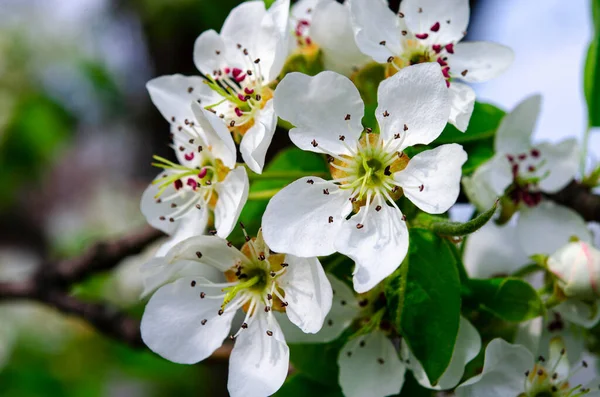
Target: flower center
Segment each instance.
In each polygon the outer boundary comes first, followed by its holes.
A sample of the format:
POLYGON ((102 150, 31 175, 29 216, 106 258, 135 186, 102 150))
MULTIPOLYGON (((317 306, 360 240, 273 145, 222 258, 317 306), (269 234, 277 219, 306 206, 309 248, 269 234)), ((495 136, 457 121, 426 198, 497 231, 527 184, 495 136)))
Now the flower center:
POLYGON ((506 157, 510 164, 513 178, 513 182, 506 192, 515 204, 523 203, 529 207, 533 207, 539 204, 542 199, 542 195, 538 185, 540 181, 548 176, 549 172, 544 168, 546 164, 546 160, 542 158, 539 149, 533 148, 527 153, 521 153, 516 155, 508 154, 506 157))
MULTIPOLYGON (((334 156, 330 158, 329 167, 335 182, 339 183, 341 189, 349 189, 353 192, 351 199, 355 213, 364 205, 368 205, 376 199, 382 202, 386 200, 392 203, 402 196, 402 190, 394 179, 393 174, 405 168, 409 160, 408 156, 402 152, 397 152, 394 147, 399 147, 399 143, 395 139, 386 143, 381 139, 380 135, 367 132, 363 135, 355 149, 346 146, 352 155, 334 156)), ((339 139, 343 142, 346 137, 340 136, 339 139)))
POLYGON ((525 391, 517 397, 578 397, 583 396, 589 393, 590 389, 583 386, 581 384, 571 387, 568 380, 576 373, 583 368, 587 368, 588 364, 584 361, 564 378, 559 376, 556 371, 561 360, 567 360, 566 355, 566 351, 563 347, 555 363, 549 363, 547 368, 543 364, 545 361, 543 357, 539 357, 539 362, 535 364, 533 370, 525 372, 525 391))

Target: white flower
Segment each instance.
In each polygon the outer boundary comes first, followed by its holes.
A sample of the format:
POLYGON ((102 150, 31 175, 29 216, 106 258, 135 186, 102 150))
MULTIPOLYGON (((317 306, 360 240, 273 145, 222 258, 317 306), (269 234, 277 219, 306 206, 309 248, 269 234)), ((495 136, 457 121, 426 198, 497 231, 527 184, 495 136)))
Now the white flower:
POLYGON ((543 143, 532 145, 531 137, 540 109, 540 96, 532 96, 522 102, 510 113, 505 116, 496 132, 494 145, 496 153, 493 158, 479 167, 472 176, 463 178, 463 185, 470 200, 481 210, 487 209, 492 206, 497 197, 507 195, 520 210, 518 221, 517 232, 527 255, 553 252, 556 248, 566 243, 560 229, 573 230, 583 241, 590 241, 591 236, 583 219, 575 212, 567 208, 545 201, 542 194, 558 192, 570 182, 576 174, 579 160, 579 150, 576 140, 568 139, 557 144, 543 143), (550 233, 551 228, 559 233, 550 233))
MULTIPOLYGON (((589 383, 594 388, 593 392, 588 386, 569 384, 569 378, 578 370, 571 371, 567 357, 567 351, 561 339, 557 337, 551 341, 549 357, 535 362, 532 353, 521 345, 512 345, 500 339, 493 339, 486 348, 483 372, 460 385, 455 391, 456 397, 537 397, 541 396, 558 397, 600 396, 597 380, 589 383)), ((587 367, 587 363, 583 362, 580 367, 587 367)))
MULTIPOLYGON (((210 211, 214 212, 214 221, 217 235, 223 238, 227 237, 232 230, 247 199, 249 183, 245 168, 236 166, 236 154, 235 145, 228 130, 218 117, 208 111, 201 108, 197 103, 191 104, 177 92, 170 90, 175 86, 180 86, 181 92, 191 79, 180 76, 164 76, 150 82, 148 87, 154 102, 165 118, 171 122, 174 148, 180 163, 176 164, 156 156, 156 166, 164 169, 144 192, 141 202, 141 209, 148 222, 154 227, 173 237, 157 251, 157 256, 163 256, 171 247, 189 237, 205 233, 210 211)), ((203 86, 202 81, 198 77, 195 81, 196 86, 203 86)))
POLYGON ((460 145, 452 144, 421 152, 411 159, 402 151, 409 146, 430 143, 440 134, 446 124, 449 111, 448 95, 440 69, 431 63, 404 69, 379 85, 376 115, 381 133, 377 134, 367 132, 361 137, 364 106, 357 89, 347 78, 332 72, 323 72, 314 77, 293 73, 287 75, 279 85, 275 94, 275 105, 278 115, 297 127, 290 130, 290 138, 301 149, 327 154, 331 157, 330 166, 334 180, 328 181, 315 177, 307 177, 297 180, 280 191, 268 204, 263 219, 264 238, 274 250, 304 257, 329 255, 337 251, 355 260, 354 287, 357 292, 364 292, 372 288, 396 269, 405 257, 408 247, 408 231, 402 214, 395 201, 403 194, 422 210, 431 213, 443 213, 455 202, 458 195, 462 164, 466 161, 466 154, 460 145), (346 219, 353 210, 356 215, 346 219))
POLYGON ((513 61, 513 52, 508 48, 495 43, 483 42, 458 43, 465 36, 469 18, 469 0, 403 0, 398 15, 390 10, 386 0, 349 0, 353 28, 357 45, 361 51, 381 63, 388 62, 390 74, 409 65, 427 62, 437 62, 444 75, 450 93, 452 108, 449 121, 461 131, 466 131, 474 106, 475 93, 469 86, 455 81, 459 79, 468 82, 481 82, 489 80, 504 72, 513 61))
POLYGON ((318 331, 331 307, 332 295, 331 287, 317 258, 299 258, 292 255, 273 254, 265 244, 260 234, 256 240, 249 239, 240 252, 226 241, 216 236, 199 236, 188 239, 174 247, 163 260, 165 268, 176 267, 163 278, 167 284, 158 289, 151 298, 143 315, 141 329, 143 341, 154 351, 172 362, 192 364, 206 359, 220 346, 228 335, 236 312, 241 309, 246 313, 239 329, 233 337, 236 341, 230 359, 228 387, 231 396, 268 396, 278 390, 288 374, 289 350, 273 312, 285 312, 290 321, 303 331, 313 333, 318 331), (220 273, 207 277, 206 268, 211 268, 220 273))
POLYGON ((290 17, 293 25, 292 38, 291 43, 301 51, 322 50, 325 69, 350 76, 354 69, 368 62, 369 58, 360 51, 356 44, 350 21, 348 2, 341 4, 334 0, 300 0, 292 6, 290 17))
POLYGON ((548 269, 557 276, 559 285, 564 293, 567 297, 583 299, 597 299, 600 295, 599 285, 600 279, 600 251, 586 243, 581 241, 577 241, 568 244, 557 251, 548 258, 547 263, 548 269))
MULTIPOLYGON (((406 370, 411 370, 417 381, 424 387, 437 390, 447 390, 457 385, 464 372, 465 365, 477 356, 481 348, 481 340, 477 331, 466 319, 461 317, 458 336, 450 364, 436 385, 432 387, 424 370, 404 340, 400 343, 400 353, 390 336, 390 327, 386 320, 382 321, 376 329, 369 333, 350 338, 340 351, 338 362, 340 368, 339 382, 345 397, 381 397, 398 394, 402 387, 406 370)), ((286 332, 289 343, 321 343, 330 342, 338 338, 344 330, 354 323, 363 324, 369 322, 376 313, 381 302, 377 302, 380 292, 373 290, 357 299, 350 288, 341 281, 328 274, 334 294, 332 308, 325 320, 322 330, 313 335, 305 334, 293 330, 291 326, 282 321, 282 326, 286 332)))
POLYGON ((237 139, 241 138, 240 151, 244 160, 250 169, 260 174, 264 165, 265 157, 276 127, 277 117, 273 111, 271 83, 277 78, 284 64, 288 50, 287 42, 288 30, 289 0, 278 0, 267 11, 262 0, 244 2, 232 10, 225 21, 220 33, 210 30, 203 32, 196 41, 194 49, 194 61, 196 66, 203 75, 206 84, 190 92, 190 99, 199 101, 203 106, 219 115, 237 139))

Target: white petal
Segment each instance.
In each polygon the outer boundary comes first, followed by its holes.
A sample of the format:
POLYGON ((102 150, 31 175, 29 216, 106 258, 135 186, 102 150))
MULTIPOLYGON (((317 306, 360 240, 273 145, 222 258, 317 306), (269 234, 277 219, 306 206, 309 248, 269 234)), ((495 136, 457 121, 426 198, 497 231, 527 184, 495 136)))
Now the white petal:
POLYGON ((368 55, 378 62, 382 63, 386 62, 389 57, 397 55, 402 52, 402 48, 400 39, 401 35, 401 21, 388 6, 386 1, 378 0, 348 0, 352 25, 357 46, 364 54, 368 55), (379 44, 385 40, 385 45, 379 44))
POLYGON ((262 173, 266 154, 269 147, 277 125, 277 116, 274 111, 273 104, 273 100, 269 100, 261 110, 256 119, 254 124, 244 135, 240 145, 240 151, 245 162, 251 170, 258 174, 262 173))
POLYGON ((265 313, 258 309, 254 319, 247 329, 243 330, 237 338, 230 358, 228 388, 231 397, 262 397, 272 395, 281 387, 287 375, 289 364, 289 349, 285 341, 284 336, 277 322, 272 316, 268 319, 270 315, 265 313), (272 336, 267 335, 267 331, 272 332, 272 336))
POLYGON ((427 42, 443 44, 460 41, 463 37, 466 31, 469 20, 469 4, 468 0, 404 0, 401 4, 401 10, 405 16, 405 23, 412 32, 421 34, 426 33, 430 36, 427 42), (438 32, 432 32, 431 27, 438 22, 440 25, 438 32))
POLYGON ((290 30, 290 0, 276 0, 267 10, 267 14, 270 16, 278 30, 279 35, 283 38, 287 36, 290 30))
POLYGON ((448 57, 448 61, 452 76, 468 82, 483 82, 493 79, 507 70, 514 60, 514 52, 509 48, 499 44, 488 42, 465 42, 454 45, 454 54, 448 57))
POLYGON ((466 194, 479 211, 484 211, 490 208, 499 197, 503 196, 506 189, 513 181, 512 170, 509 162, 505 156, 501 154, 497 154, 488 161, 478 167, 472 176, 463 178, 463 186, 466 194))
POLYGON ((166 75, 150 80, 146 85, 152 101, 167 121, 174 124, 183 124, 186 119, 193 120, 191 104, 197 100, 201 93, 207 94, 210 90, 204 82, 203 78, 196 76, 185 76, 177 74, 175 75, 166 75))
POLYGON ((315 6, 310 27, 310 37, 322 49, 325 68, 348 76, 353 72, 354 68, 361 66, 368 62, 369 58, 360 51, 356 44, 350 20, 350 12, 348 3, 342 5, 334 0, 322 0, 315 6))
POLYGON ((546 166, 541 169, 545 172, 548 171, 548 176, 544 178, 539 182, 539 186, 542 191, 549 193, 555 193, 563 188, 576 177, 578 170, 580 154, 579 145, 575 138, 571 138, 562 141, 556 144, 544 143, 535 146, 540 151, 540 160, 546 162, 546 166))
POLYGON ((381 397, 398 394, 404 382, 405 366, 400 360, 393 344, 382 331, 375 331, 369 334, 350 339, 340 352, 338 362, 340 369, 339 382, 345 397, 381 397))
POLYGON ((467 155, 460 144, 445 144, 431 150, 424 151, 411 158, 406 168, 394 174, 394 178, 402 187, 405 196, 423 211, 434 214, 439 214, 445 212, 456 202, 460 189, 460 181, 462 173, 461 167, 467 161, 467 155))
POLYGON ((277 115, 295 126, 290 131, 290 138, 300 149, 321 153, 325 152, 320 148, 335 154, 351 154, 338 137, 345 136, 347 145, 354 147, 363 129, 361 122, 364 113, 364 106, 358 90, 348 78, 333 72, 326 71, 314 76, 310 76, 295 72, 286 75, 277 88, 274 94, 274 104, 277 115), (317 142, 318 146, 313 145, 313 139, 317 142), (349 114, 351 120, 346 120, 349 114))
POLYGON ((472 88, 467 85, 453 81, 450 85, 449 92, 451 107, 449 122, 457 128, 460 132, 465 132, 469 124, 470 119, 474 109, 474 105, 476 97, 475 93, 472 88))
POLYGON ((182 278, 173 283, 164 286, 155 293, 147 304, 141 323, 142 338, 148 347, 156 353, 169 360, 177 363, 188 364, 196 363, 210 356, 222 343, 229 333, 234 312, 227 312, 220 316, 218 314, 222 301, 218 299, 208 299, 208 297, 222 294, 221 287, 208 287, 192 286, 194 281, 198 284, 209 282, 207 280, 188 278, 182 278), (203 300, 199 295, 202 291, 207 295, 203 300), (206 319, 205 325, 201 324, 206 319))
POLYGON ((332 288, 320 263, 317 258, 301 258, 286 254, 285 261, 289 266, 286 271, 279 279, 279 286, 283 289, 287 303, 286 312, 290 320, 305 333, 316 333, 322 328, 325 317, 329 312, 332 306, 332 288))
POLYGON ((353 278, 354 288, 359 294, 371 289, 392 273, 403 261, 408 249, 408 229, 400 211, 393 207, 389 206, 381 200, 381 204, 373 201, 368 208, 368 214, 363 221, 363 215, 367 210, 367 206, 361 207, 358 213, 345 222, 337 234, 335 244, 337 251, 351 258, 356 264, 353 278), (358 230, 357 223, 362 223, 363 227, 358 230))
POLYGON ((250 187, 250 183, 248 180, 248 175, 244 167, 238 167, 226 175, 225 179, 214 187, 219 196, 215 210, 215 226, 218 237, 226 238, 235 226, 248 198, 248 190, 250 187))
POLYGON ((496 132, 495 139, 495 151, 503 153, 517 154, 528 150, 531 146, 531 136, 536 124, 540 110, 541 104, 541 95, 533 95, 524 100, 503 118, 496 132))
POLYGON ((285 315, 278 316, 281 320, 280 324, 284 332, 289 343, 326 343, 336 340, 358 315, 361 309, 352 289, 348 287, 345 283, 339 280, 330 274, 326 274, 332 288, 333 298, 331 310, 325 318, 323 326, 319 332, 315 334, 308 334, 303 332, 295 325, 290 322, 285 315))
MULTIPOLYGON (((442 390, 451 389, 457 385, 463 376, 466 364, 472 360, 478 355, 481 348, 481 338, 476 328, 467 320, 461 316, 459 330, 452 357, 448 367, 441 377, 436 385, 432 386, 426 374, 419 361, 410 353, 409 357, 410 361, 410 367, 416 380, 424 387, 429 389, 442 390)), ((404 340, 402 342, 402 349, 410 352, 408 346, 404 340)))
POLYGON ((174 263, 181 260, 188 261, 192 261, 216 268, 222 272, 229 270, 235 265, 241 263, 246 262, 247 258, 238 250, 234 246, 229 246, 228 241, 217 236, 211 236, 203 235, 190 238, 180 243, 167 253, 166 260, 170 263, 174 263))
POLYGON ((234 168, 236 161, 236 151, 235 144, 228 129, 220 118, 211 112, 204 109, 197 103, 193 103, 192 108, 196 121, 203 132, 208 144, 211 148, 212 153, 223 162, 224 165, 229 168, 234 168))
POLYGON ((256 0, 244 2, 232 9, 224 22, 220 33, 223 38, 234 43, 238 43, 245 47, 257 42, 259 31, 259 24, 267 14, 264 2, 256 0))
POLYGON ((295 2, 291 7, 291 16, 296 20, 305 20, 310 22, 314 14, 314 8, 323 0, 300 0, 295 2))
POLYGON ((418 144, 429 144, 441 134, 448 120, 450 113, 449 95, 439 65, 434 63, 426 63, 405 68, 382 82, 378 88, 378 106, 376 110, 376 115, 381 132, 382 139, 386 141, 393 139, 395 134, 400 134, 402 141, 401 149, 418 144))
POLYGON ((591 328, 597 324, 600 319, 600 301, 596 301, 591 304, 575 299, 570 299, 553 308, 555 311, 559 313, 562 317, 571 322, 586 328, 591 328))
POLYGON ((334 241, 352 207, 349 200, 351 192, 347 190, 340 190, 338 186, 332 183, 316 177, 304 177, 288 185, 273 197, 268 204, 262 220, 264 238, 268 246, 276 252, 283 252, 302 257, 320 256, 329 255, 335 252, 334 241))
POLYGON ((557 248, 566 244, 573 235, 586 242, 590 242, 592 237, 590 232, 581 216, 572 210, 568 208, 555 204, 549 201, 542 201, 539 205, 533 208, 526 207, 521 210, 517 225, 517 233, 522 247, 526 254, 530 255, 539 254, 552 254, 557 248))
POLYGON ((532 355, 525 347, 518 345, 512 345, 500 339, 494 339, 488 345, 485 352, 485 357, 483 371, 482 373, 468 380, 458 387, 455 391, 456 397, 498 397, 517 396, 524 392, 525 371, 532 370, 534 364, 532 355))
POLYGON ((155 255, 158 257, 165 256, 168 251, 177 244, 185 240, 190 237, 197 236, 205 233, 208 221, 208 212, 205 207, 199 210, 193 207, 180 221, 175 231, 167 241, 160 246, 155 255))
POLYGON ((477 278, 488 278, 503 275, 509 275, 529 263, 528 257, 521 248, 514 224, 510 223, 503 226, 497 226, 492 220, 480 229, 467 237, 465 244, 463 255, 463 261, 470 277, 477 278))

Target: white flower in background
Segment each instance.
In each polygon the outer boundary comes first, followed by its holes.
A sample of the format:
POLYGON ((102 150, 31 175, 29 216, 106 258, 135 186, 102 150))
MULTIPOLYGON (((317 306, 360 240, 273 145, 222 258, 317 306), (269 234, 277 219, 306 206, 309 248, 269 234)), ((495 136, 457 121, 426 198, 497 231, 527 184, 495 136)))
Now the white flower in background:
MULTIPOLYGON (((477 356, 481 348, 481 339, 476 329, 465 319, 461 318, 458 337, 451 362, 436 386, 432 387, 419 361, 415 358, 404 340, 400 344, 400 352, 391 337, 389 324, 384 319, 375 330, 366 334, 350 338, 339 354, 338 361, 340 369, 339 382, 345 397, 381 397, 398 394, 402 387, 406 370, 411 370, 417 381, 424 387, 437 390, 446 390, 455 387, 459 382, 464 372, 465 365, 477 356)), ((304 334, 294 330, 289 322, 281 322, 289 343, 326 343, 337 339, 345 329, 353 323, 366 324, 376 315, 380 292, 373 290, 357 298, 345 283, 328 274, 334 292, 332 308, 325 320, 322 330, 315 334, 304 334)))
POLYGON ((363 65, 369 61, 369 57, 363 54, 356 45, 350 21, 349 7, 347 2, 341 4, 334 0, 300 0, 292 6, 290 17, 293 29, 291 43, 301 51, 306 52, 322 50, 325 69, 348 75, 352 73, 354 69, 363 65))
MULTIPOLYGON (((154 180, 144 193, 141 201, 141 209, 148 222, 154 227, 173 237, 159 249, 156 256, 162 256, 173 246, 186 238, 204 233, 207 226, 210 212, 214 213, 214 223, 217 235, 225 239, 233 229, 247 198, 249 186, 248 176, 244 167, 236 167, 236 154, 235 145, 228 130, 218 117, 196 104, 191 104, 170 90, 174 86, 186 87, 190 79, 182 76, 164 76, 149 82, 149 90, 154 102, 165 118, 172 123, 173 143, 180 165, 155 155, 156 166, 164 169, 154 180)), ((195 81, 198 86, 204 85, 199 78, 195 81)))
POLYGON ((591 236, 583 219, 575 212, 565 207, 551 203, 543 199, 543 193, 555 193, 565 187, 576 175, 579 162, 579 149, 575 139, 568 139, 556 144, 547 143, 531 144, 531 135, 539 114, 541 97, 533 96, 522 102, 511 112, 505 116, 496 132, 494 146, 495 154, 493 158, 479 167, 472 176, 463 178, 463 186, 471 202, 481 210, 490 208, 498 197, 506 195, 510 198, 520 211, 517 223, 517 234, 527 255, 553 252, 556 248, 566 243, 560 230, 571 230, 584 241, 590 241, 591 236), (557 234, 549 232, 556 229, 557 234))
POLYGON ((361 51, 381 63, 388 63, 388 75, 407 66, 427 62, 436 62, 444 75, 449 90, 452 108, 449 119, 461 132, 466 130, 474 107, 475 93, 468 85, 455 81, 458 79, 467 82, 481 82, 489 80, 504 72, 512 63, 514 56, 512 50, 504 46, 488 42, 474 42, 458 43, 465 36, 469 18, 469 0, 403 0, 398 15, 390 10, 386 0, 349 0, 353 28, 357 45, 361 51))
POLYGON ((190 364, 204 360, 212 354, 229 334, 235 314, 240 309, 247 313, 234 337, 236 341, 230 359, 228 387, 231 396, 269 396, 279 389, 287 376, 289 361, 289 351, 282 331, 274 315, 275 311, 285 313, 288 319, 304 332, 314 333, 320 330, 332 303, 332 289, 317 258, 299 258, 292 255, 273 254, 264 243, 260 234, 255 240, 249 238, 240 252, 218 236, 203 236, 193 237, 175 246, 165 257, 153 261, 163 260, 165 269, 176 267, 176 272, 170 271, 163 279, 167 283, 154 293, 145 309, 141 325, 142 339, 153 351, 173 362, 190 364), (216 277, 206 278, 206 267, 221 273, 216 277))
POLYGON ((250 169, 258 173, 262 172, 266 153, 276 128, 277 118, 274 112, 272 99, 273 93, 269 85, 276 80, 285 62, 288 51, 288 28, 289 0, 277 0, 267 11, 262 0, 244 2, 232 10, 224 23, 220 33, 210 30, 203 32, 196 41, 194 49, 194 61, 196 66, 203 75, 205 83, 196 90, 193 84, 187 85, 194 89, 188 93, 189 100, 197 101, 220 117, 237 139, 241 138, 240 151, 244 160, 250 169))
POLYGON ((375 134, 368 129, 361 137, 364 106, 358 91, 348 78, 332 72, 323 72, 313 77, 297 73, 288 74, 279 85, 275 93, 275 105, 278 115, 295 126, 290 132, 290 138, 301 149, 329 155, 333 180, 327 181, 317 177, 301 178, 281 190, 268 204, 263 219, 263 229, 266 242, 275 250, 303 257, 330 255, 337 251, 352 258, 356 263, 353 286, 358 293, 368 291, 395 270, 405 257, 408 247, 408 232, 403 215, 395 202, 403 194, 423 211, 436 214, 446 212, 458 197, 462 165, 466 160, 466 154, 460 145, 451 144, 424 151, 409 159, 403 150, 416 144, 428 144, 438 137, 446 124, 449 111, 448 94, 439 68, 431 63, 404 69, 379 85, 376 115, 381 133, 375 134), (356 214, 346 219, 352 212, 356 214))
POLYGON ((570 372, 570 365, 567 358, 568 352, 560 338, 554 338, 550 344, 550 350, 548 359, 542 359, 535 362, 532 353, 521 345, 512 345, 501 339, 493 339, 486 348, 483 372, 460 385, 455 391, 456 397, 538 397, 542 396, 555 397, 577 397, 581 396, 594 397, 600 396, 598 389, 598 382, 594 380, 589 385, 569 384, 569 378, 580 369, 587 367, 587 363, 583 362, 576 368, 570 372))
POLYGON ((572 242, 561 248, 549 257, 547 261, 548 269, 557 276, 559 286, 566 296, 570 298, 587 299, 598 299, 600 296, 600 251, 586 243, 581 241, 572 242))

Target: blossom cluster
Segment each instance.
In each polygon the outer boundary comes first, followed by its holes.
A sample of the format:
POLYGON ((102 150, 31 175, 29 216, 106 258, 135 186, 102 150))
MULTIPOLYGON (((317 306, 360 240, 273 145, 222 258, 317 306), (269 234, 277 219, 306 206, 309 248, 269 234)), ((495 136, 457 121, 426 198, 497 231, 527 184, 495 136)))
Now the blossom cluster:
POLYGON ((600 252, 590 245, 591 235, 584 220, 576 213, 545 198, 563 188, 576 176, 579 153, 577 142, 530 143, 541 101, 539 96, 529 97, 503 118, 494 135, 494 155, 469 175, 462 176, 468 153, 459 143, 436 143, 449 124, 466 135, 475 104, 475 92, 466 84, 493 79, 509 67, 514 56, 509 48, 495 43, 463 41, 469 20, 468 0, 403 0, 397 14, 382 0, 301 0, 290 8, 289 0, 276 0, 268 9, 263 1, 252 0, 233 8, 219 33, 209 29, 198 37, 192 52, 199 76, 161 76, 146 84, 153 102, 170 125, 170 135, 177 162, 156 156, 154 165, 162 170, 142 196, 141 209, 150 224, 171 236, 143 268, 147 304, 141 326, 143 341, 156 353, 176 363, 192 364, 208 358, 229 337, 235 341, 230 360, 228 387, 231 396, 268 396, 280 389, 288 375, 290 352, 287 343, 326 343, 337 339, 348 329, 356 331, 339 351, 339 384, 344 395, 352 397, 393 395, 401 391, 408 370, 422 387, 438 390, 454 390, 458 396, 572 396, 589 393, 586 387, 573 388, 563 367, 580 358, 576 349, 567 356, 564 340, 570 337, 568 329, 595 325, 599 318, 600 252), (482 373, 462 383, 466 365, 478 356, 483 344, 479 332, 466 315, 460 317, 451 360, 440 378, 432 382, 423 359, 390 321, 384 293, 386 282, 415 247, 409 244, 415 213, 441 220, 459 198, 461 183, 466 196, 482 213, 494 207, 500 197, 501 215, 469 236, 463 247, 467 277, 479 279, 511 274, 529 264, 533 254, 553 285, 545 296, 553 303, 547 315, 519 324, 518 346, 496 339, 487 345, 482 373), (279 190, 268 202, 256 238, 247 234, 240 248, 228 240, 249 197, 250 181, 263 173, 269 148, 278 124, 289 129, 289 140, 300 149, 324 157, 330 178, 308 173, 279 190), (355 265, 348 279, 326 272, 320 260, 333 255, 355 265), (365 102, 363 72, 372 68, 382 71, 380 80, 370 82, 376 87, 376 108, 365 102), (544 348, 550 353, 547 365, 532 360, 544 348), (302 73, 298 62, 318 67, 314 73, 302 73))

